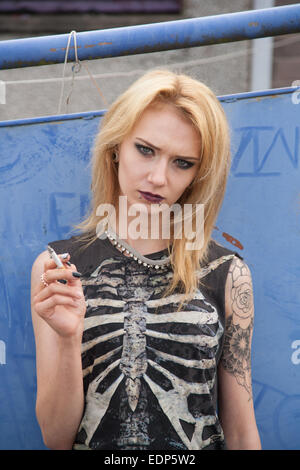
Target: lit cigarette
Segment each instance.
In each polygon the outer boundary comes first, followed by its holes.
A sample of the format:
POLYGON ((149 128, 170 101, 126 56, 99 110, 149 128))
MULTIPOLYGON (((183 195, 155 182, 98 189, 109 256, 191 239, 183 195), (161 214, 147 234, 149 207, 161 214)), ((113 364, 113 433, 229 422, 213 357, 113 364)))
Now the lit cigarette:
POLYGON ((51 258, 53 259, 58 269, 59 268, 65 268, 62 262, 52 247, 48 246, 47 248, 51 258))

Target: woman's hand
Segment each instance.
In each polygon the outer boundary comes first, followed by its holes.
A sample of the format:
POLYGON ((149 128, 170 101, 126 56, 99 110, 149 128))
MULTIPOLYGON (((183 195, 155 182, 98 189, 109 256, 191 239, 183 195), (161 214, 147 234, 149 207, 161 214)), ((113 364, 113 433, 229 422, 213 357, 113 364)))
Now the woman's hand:
POLYGON ((55 262, 51 260, 44 262, 44 272, 43 279, 49 285, 45 286, 41 281, 35 290, 32 300, 33 307, 37 315, 47 322, 50 327, 61 337, 68 338, 81 337, 83 329, 83 321, 86 310, 85 300, 80 279, 80 275, 77 271, 76 266, 69 262, 70 255, 64 259, 59 255, 66 269, 61 269, 57 268, 55 262), (57 281, 62 280, 68 281, 65 284, 57 281))
MULTIPOLYGON (((58 269, 54 261, 50 259, 48 251, 44 251, 38 256, 33 265, 31 276, 31 294, 32 320, 34 329, 36 348, 36 364, 37 386, 36 414, 42 433, 45 445, 52 449, 71 449, 82 417, 84 406, 83 377, 82 372, 81 345, 84 319, 86 308, 80 277, 73 277, 77 270, 75 265, 69 262, 70 256, 60 258, 64 264, 65 269, 58 269), (64 284, 57 280, 67 280, 64 284)), ((77 272, 76 276, 81 276, 77 272)))

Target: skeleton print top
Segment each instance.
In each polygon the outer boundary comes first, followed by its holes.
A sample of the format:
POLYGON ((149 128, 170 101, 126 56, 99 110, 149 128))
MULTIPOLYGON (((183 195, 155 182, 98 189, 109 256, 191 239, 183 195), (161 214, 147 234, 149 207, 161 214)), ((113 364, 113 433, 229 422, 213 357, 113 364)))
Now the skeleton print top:
MULTIPOLYGON (((198 290, 192 299, 184 303, 181 312, 176 312, 183 294, 178 291, 163 299, 163 293, 173 274, 171 266, 166 265, 159 269, 146 267, 122 253, 107 239, 98 239, 82 252, 78 251, 77 237, 49 243, 58 254, 70 252, 71 261, 82 274, 82 282, 87 308, 84 323, 82 346, 82 363, 85 398, 85 407, 73 449, 137 450, 181 450, 226 449, 224 435, 217 416, 217 367, 222 351, 225 322, 224 298, 226 277, 232 258, 240 254, 229 250, 211 240, 208 263, 197 273, 200 281, 198 290)), ((163 259, 169 255, 167 249, 146 256, 153 259, 163 259)))

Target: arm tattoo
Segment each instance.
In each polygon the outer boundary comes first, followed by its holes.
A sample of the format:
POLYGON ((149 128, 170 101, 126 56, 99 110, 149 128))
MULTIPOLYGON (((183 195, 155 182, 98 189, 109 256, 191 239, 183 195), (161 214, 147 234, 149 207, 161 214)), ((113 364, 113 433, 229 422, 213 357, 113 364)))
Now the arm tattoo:
POLYGON ((253 326, 253 316, 254 312, 252 286, 250 271, 243 261, 235 257, 232 262, 228 274, 229 278, 230 294, 228 305, 231 313, 226 320, 226 328, 221 362, 225 370, 234 375, 238 383, 245 388, 251 400, 251 341, 253 326))
POLYGON ((251 321, 248 328, 244 329, 237 325, 233 324, 232 316, 230 316, 227 321, 225 338, 224 342, 222 360, 222 364, 225 370, 234 375, 238 383, 247 390, 251 399, 251 386, 249 378, 251 371, 251 365, 250 342, 253 319, 251 321))

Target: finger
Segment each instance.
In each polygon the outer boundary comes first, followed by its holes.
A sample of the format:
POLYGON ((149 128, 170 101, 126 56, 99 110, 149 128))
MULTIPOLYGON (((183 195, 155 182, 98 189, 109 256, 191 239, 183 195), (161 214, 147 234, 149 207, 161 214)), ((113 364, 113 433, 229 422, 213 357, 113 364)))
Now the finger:
MULTIPOLYGON (((58 282, 61 282, 65 284, 67 283, 64 281, 67 281, 68 285, 77 286, 81 286, 81 282, 80 280, 82 275, 79 271, 78 273, 77 267, 73 264, 70 263, 68 267, 65 269, 68 269, 68 273, 67 276, 64 276, 63 279, 58 279, 58 282)), ((60 275, 62 275, 61 271, 60 270, 60 275)))
POLYGON ((45 318, 49 318, 53 313, 54 308, 57 306, 64 306, 77 307, 80 305, 80 301, 75 299, 67 296, 56 294, 44 300, 40 301, 35 304, 35 310, 41 317, 45 318))
POLYGON ((64 280, 69 282, 74 285, 74 281, 79 281, 81 277, 81 273, 77 272, 74 265, 74 269, 65 269, 59 268, 46 270, 44 274, 44 278, 48 284, 58 280, 64 280))
MULTIPOLYGON (((60 258, 64 265, 69 266, 70 264, 70 254, 68 253, 62 253, 64 254, 59 254, 58 257, 60 258)), ((57 267, 55 261, 51 258, 44 263, 44 270, 53 269, 57 267)))
POLYGON ((83 291, 81 285, 77 286, 63 285, 59 283, 52 283, 48 285, 50 286, 44 288, 36 294, 33 298, 34 303, 42 301, 54 295, 62 295, 75 298, 80 300, 84 298, 83 291))
POLYGON ((82 303, 84 301, 84 297, 82 289, 74 288, 69 287, 71 286, 63 286, 57 283, 49 284, 49 287, 43 289, 32 298, 33 305, 36 307, 36 305, 56 295, 64 296, 82 303))

